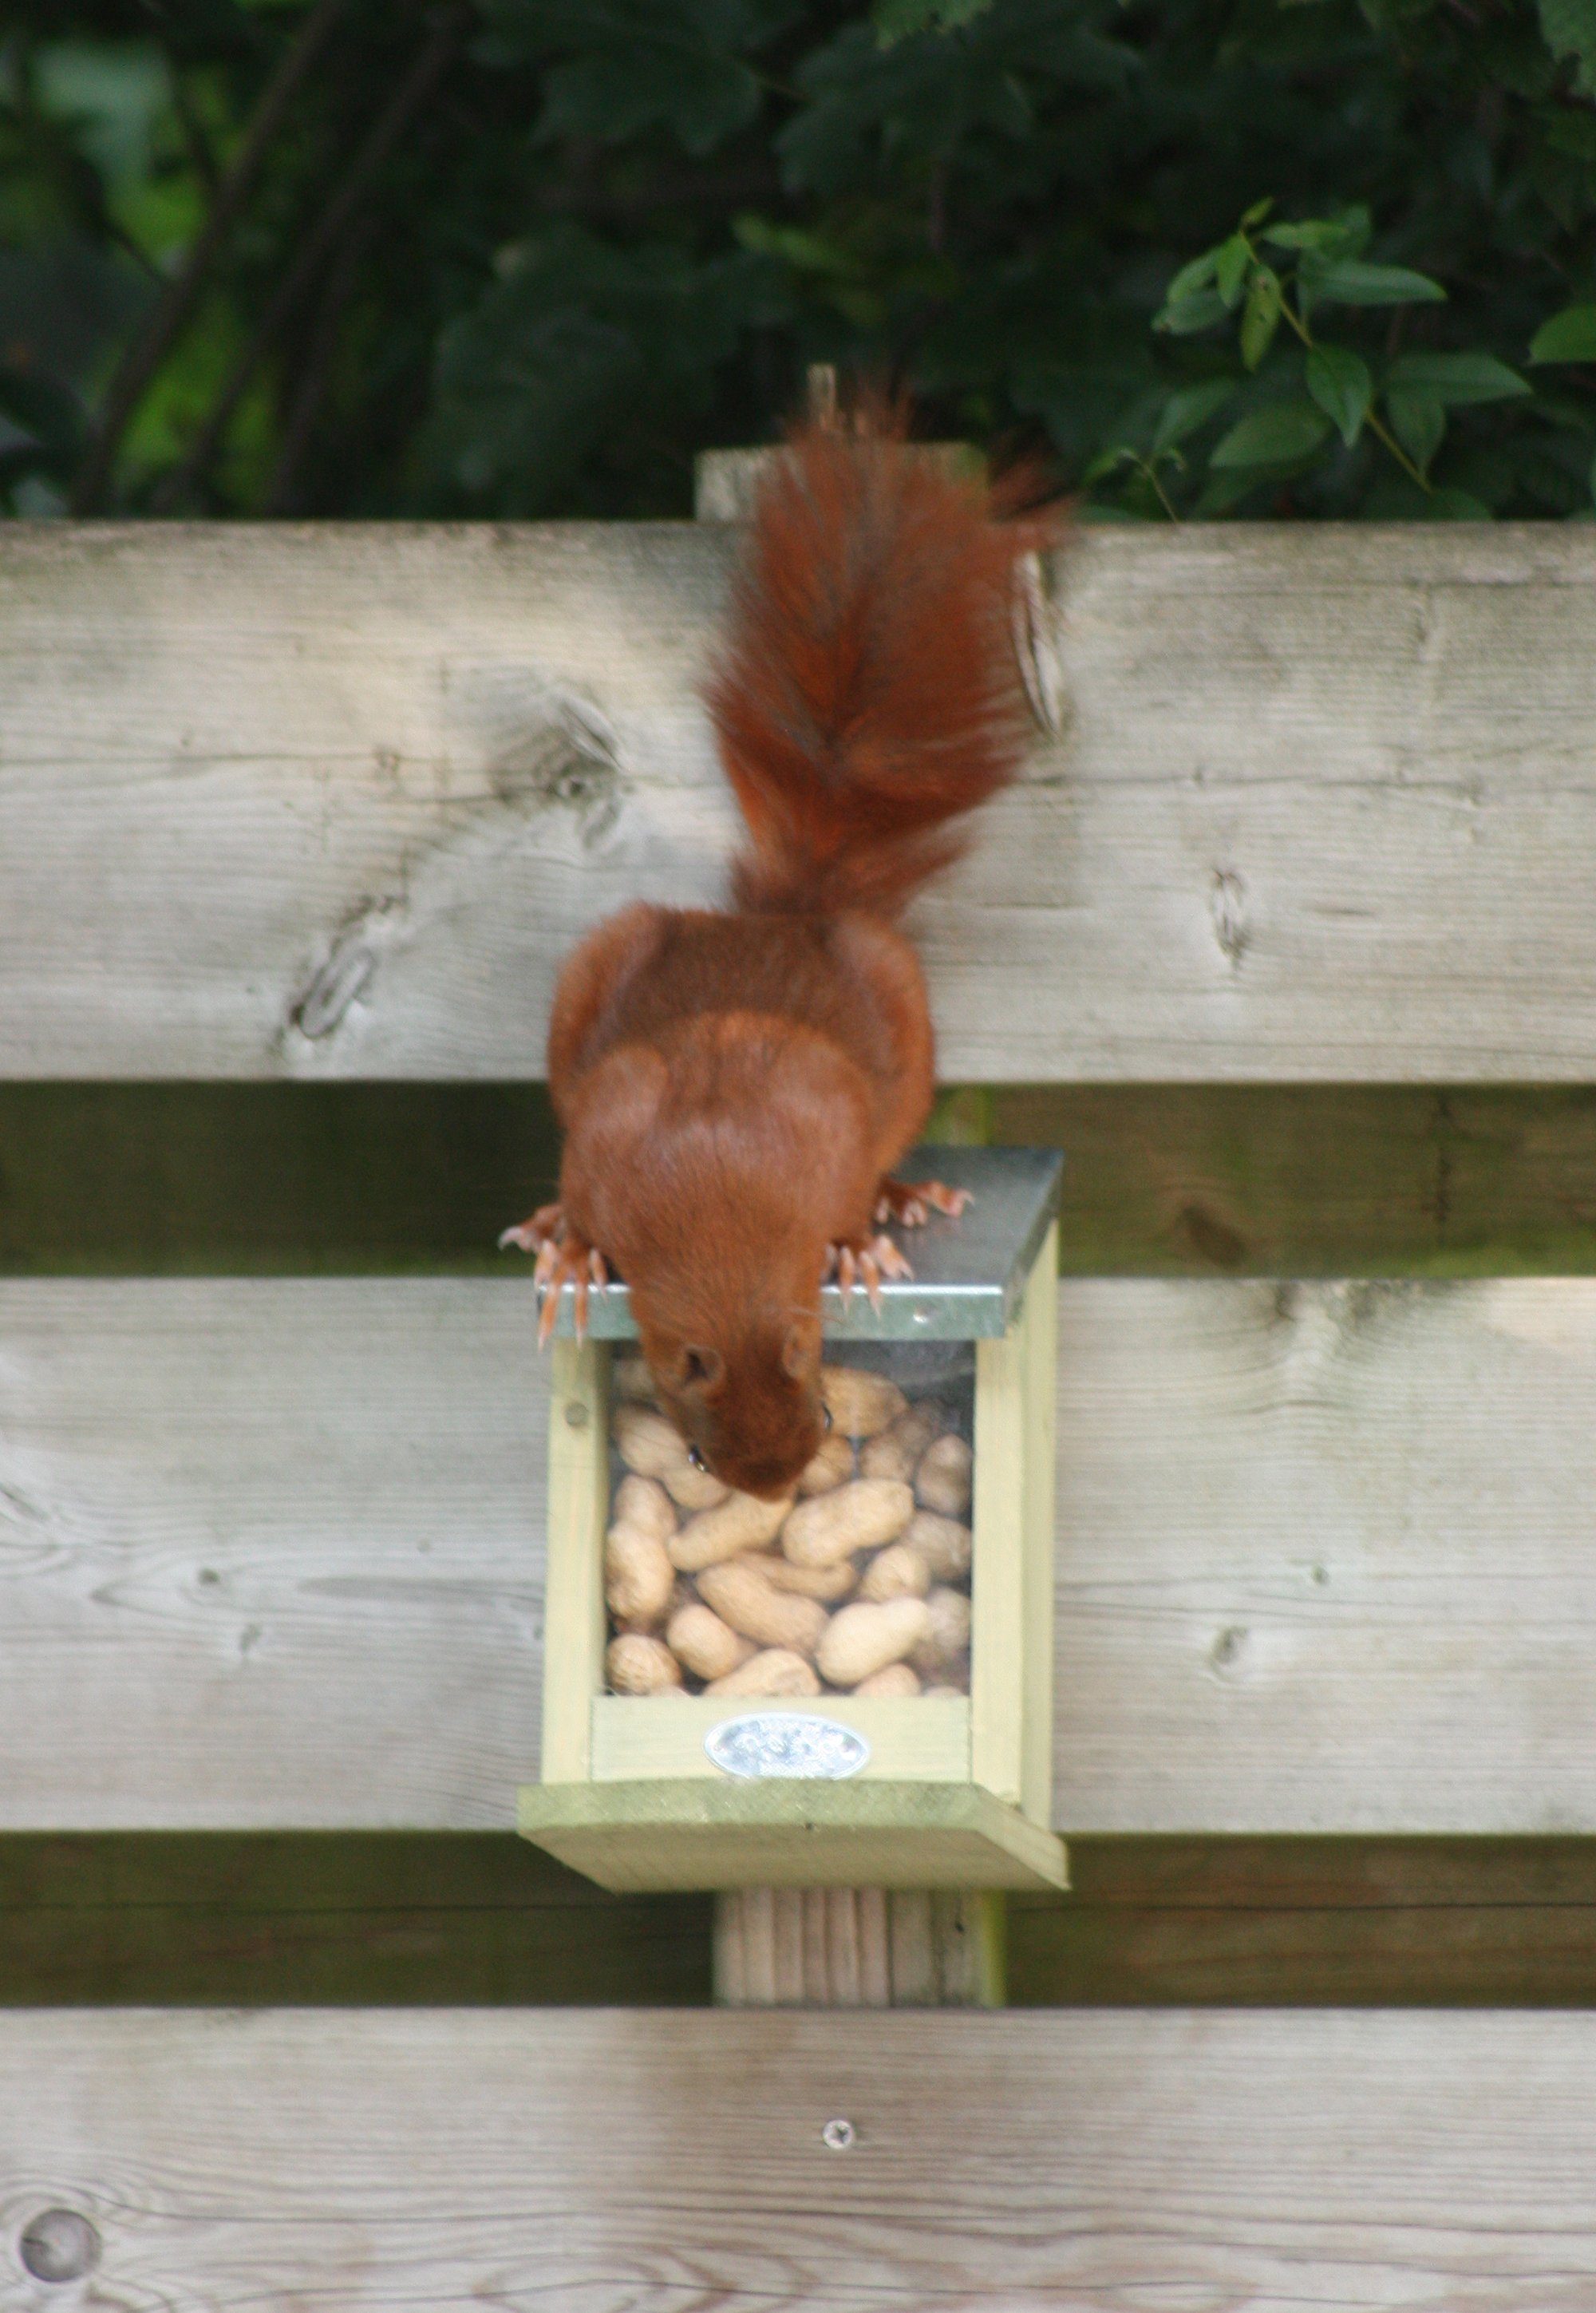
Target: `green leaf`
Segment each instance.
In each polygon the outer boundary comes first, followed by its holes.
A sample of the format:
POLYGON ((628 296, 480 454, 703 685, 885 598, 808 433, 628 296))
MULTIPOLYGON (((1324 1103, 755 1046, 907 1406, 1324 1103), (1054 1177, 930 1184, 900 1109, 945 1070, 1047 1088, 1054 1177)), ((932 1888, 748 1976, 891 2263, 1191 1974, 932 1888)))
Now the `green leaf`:
POLYGON ((1453 486, 1435 490, 1429 498, 1427 510, 1433 518, 1468 521, 1488 521, 1493 519, 1491 509, 1485 502, 1465 490, 1453 486))
POLYGON ((1217 246, 1203 253, 1181 268, 1173 277, 1165 293, 1165 308, 1176 303, 1215 280, 1220 250, 1217 246))
POLYGON ((1532 363, 1596 362, 1596 303, 1583 303, 1569 306, 1543 324, 1531 341, 1529 358, 1532 363))
POLYGON ((1210 420, 1232 398, 1237 389, 1234 380, 1221 378, 1175 392, 1165 405, 1154 434, 1151 453, 1156 458, 1185 440, 1210 420))
POLYGON ((1384 399, 1393 432, 1422 473, 1426 471, 1444 436, 1447 420, 1443 405, 1432 395, 1422 392, 1388 391, 1384 399))
POLYGON ((1252 205, 1243 215, 1240 222, 1241 231, 1249 231, 1259 224, 1269 214, 1275 205, 1274 197, 1267 197, 1252 205))
POLYGON ((588 138, 614 145, 657 126, 669 131, 689 152, 704 155, 755 122, 763 99, 760 78, 742 53, 759 35, 750 9, 721 0, 610 0, 601 12, 578 0, 500 0, 487 12, 499 35, 539 64, 544 106, 534 134, 539 144, 588 138))
POLYGON ((1372 264, 1345 257, 1322 260, 1304 259, 1301 278, 1316 301, 1363 306, 1386 306, 1415 302, 1445 302, 1447 293, 1443 286, 1428 277, 1406 268, 1372 264))
POLYGON ((1250 244, 1243 233, 1238 233, 1223 244, 1216 254, 1215 269, 1216 286, 1226 307, 1233 309, 1240 298, 1254 258, 1250 244))
POLYGON ((1587 94, 1596 93, 1596 0, 1539 0, 1539 14, 1542 31, 1548 47, 1559 57, 1573 55, 1577 61, 1575 86, 1587 94))
POLYGON ((870 13, 880 47, 886 48, 907 38, 931 30, 948 31, 974 20, 993 5, 993 0, 876 0, 870 13))
POLYGON ((1213 453, 1209 463, 1217 468, 1273 467, 1293 463, 1317 450, 1333 430, 1325 414, 1311 402, 1304 399, 1273 404, 1243 418, 1224 435, 1213 453))
POLYGON ((1485 354, 1420 352, 1404 356, 1393 364, 1385 380, 1388 391, 1431 395, 1444 406, 1454 407, 1500 401, 1529 393, 1532 389, 1513 369, 1485 354))
POLYGON ((1153 325, 1159 330, 1177 336, 1196 333, 1223 319, 1227 309, 1217 289, 1200 289, 1166 305, 1153 325))
POLYGON ((1329 257, 1341 254, 1348 250, 1355 237, 1354 230, 1345 222, 1335 220, 1311 220, 1292 224, 1284 224, 1267 228, 1260 237, 1274 246, 1312 252, 1329 257))
POLYGON ((1259 264, 1254 272, 1241 324, 1240 343, 1244 365, 1250 371, 1257 370, 1276 333, 1282 310, 1281 286, 1278 277, 1270 268, 1259 264))
POLYGON ((1084 484, 1089 485, 1104 479, 1128 464, 1140 464, 1140 454, 1129 445, 1119 444, 1104 449, 1087 465, 1082 478, 1084 484))
POLYGON ((1311 398, 1337 427, 1346 444, 1350 447, 1359 435, 1372 397, 1372 381, 1366 363, 1356 354, 1346 348, 1319 346, 1311 350, 1305 365, 1305 381, 1311 398))

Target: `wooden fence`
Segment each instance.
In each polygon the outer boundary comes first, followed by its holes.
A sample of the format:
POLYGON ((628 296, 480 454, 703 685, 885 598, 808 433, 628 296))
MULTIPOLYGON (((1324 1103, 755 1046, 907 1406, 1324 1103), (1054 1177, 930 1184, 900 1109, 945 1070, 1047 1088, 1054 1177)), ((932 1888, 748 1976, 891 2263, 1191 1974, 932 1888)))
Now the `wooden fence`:
POLYGON ((1596 541, 1570 529, 1093 532, 1064 566, 1032 642, 1032 686, 1057 730, 921 923, 950 1078, 984 1086, 983 1122, 1069 1149, 1059 1390, 1056 1817, 1075 1844, 1079 1895, 1013 1907, 1011 1983, 1021 2000, 1294 2001, 1272 2012, 861 2018, 472 2014, 472 2002, 706 1998, 707 1905, 602 1899, 510 1840, 514 1788, 537 1764, 543 1392, 528 1283, 489 1249, 550 1157, 535 1080, 551 974, 573 934, 626 897, 713 894, 731 827, 697 697, 732 541, 715 524, 529 528, 7 526, 0 541, 0 2265, 18 2305, 75 2300, 15 2262, 30 2222, 53 2204, 91 2219, 115 2302, 749 2307, 909 2301, 1574 2307, 1596 2288, 1587 2018, 1310 2011, 1303 2001, 1588 2000, 1596 1983, 1596 541), (186 2001, 443 2002, 204 2016, 186 2001), (841 2114, 858 2141, 833 2154, 818 2130, 841 2114), (151 2014, 38 2003, 165 2002, 151 2014))

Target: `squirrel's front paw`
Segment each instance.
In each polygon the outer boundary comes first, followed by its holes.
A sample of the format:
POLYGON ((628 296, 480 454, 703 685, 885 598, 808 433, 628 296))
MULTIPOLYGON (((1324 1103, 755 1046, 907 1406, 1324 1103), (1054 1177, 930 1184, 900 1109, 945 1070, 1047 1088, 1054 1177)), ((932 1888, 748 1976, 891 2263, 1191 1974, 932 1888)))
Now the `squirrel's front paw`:
POLYGON ((558 1203, 539 1208, 527 1221, 505 1230, 498 1240, 501 1250, 513 1246, 538 1255, 532 1277, 539 1305, 539 1341, 540 1348, 550 1340, 557 1322, 560 1293, 566 1283, 573 1285, 575 1332, 579 1342, 585 1338, 591 1287, 605 1287, 610 1275, 604 1256, 571 1229, 558 1203))
POLYGON ((827 1245, 821 1284, 835 1279, 846 1310, 855 1283, 863 1285, 873 1307, 880 1312, 882 1279, 912 1280, 914 1272, 905 1255, 890 1237, 881 1233, 865 1240, 827 1245))
POLYGON ((556 1202, 540 1208, 523 1222, 504 1229, 497 1241, 499 1249, 504 1250, 513 1246, 530 1253, 540 1252, 547 1242, 557 1241, 564 1229, 563 1209, 559 1203, 556 1202))

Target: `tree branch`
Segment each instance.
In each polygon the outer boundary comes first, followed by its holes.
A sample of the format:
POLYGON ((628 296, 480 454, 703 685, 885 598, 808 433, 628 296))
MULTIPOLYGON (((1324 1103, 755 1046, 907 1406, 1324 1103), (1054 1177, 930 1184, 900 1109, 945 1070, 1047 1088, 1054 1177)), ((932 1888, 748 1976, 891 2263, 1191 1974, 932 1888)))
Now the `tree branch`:
POLYGON ((349 0, 319 0, 269 80, 240 148, 220 182, 202 231, 159 300, 145 333, 129 347, 108 389, 95 438, 75 480, 69 510, 79 516, 97 511, 120 443, 139 401, 192 312, 207 274, 235 221, 297 87, 349 0))
POLYGON ((359 266, 375 233, 375 221, 369 216, 356 221, 328 269, 315 323, 290 406, 276 462, 261 508, 267 516, 291 514, 299 469, 306 453, 329 387, 343 315, 355 289, 359 266))
POLYGON ((358 149, 343 180, 276 288, 224 383, 200 431, 180 462, 166 474, 151 497, 153 511, 168 511, 186 488, 206 471, 259 364, 286 318, 338 241, 375 173, 458 48, 471 16, 463 0, 436 24, 431 39, 358 149))

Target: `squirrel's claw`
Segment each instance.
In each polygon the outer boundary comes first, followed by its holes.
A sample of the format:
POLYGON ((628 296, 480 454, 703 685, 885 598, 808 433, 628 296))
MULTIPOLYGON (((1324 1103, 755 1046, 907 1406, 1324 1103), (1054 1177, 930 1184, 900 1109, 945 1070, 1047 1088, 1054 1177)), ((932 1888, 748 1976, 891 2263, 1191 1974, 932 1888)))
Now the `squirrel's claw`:
POLYGON ((609 1271, 603 1255, 575 1235, 566 1222, 559 1203, 542 1207, 526 1221, 505 1231, 498 1240, 501 1249, 514 1246, 537 1255, 531 1279, 539 1310, 538 1338, 540 1349, 548 1343, 557 1324, 561 1290, 567 1282, 573 1287, 576 1339, 585 1339, 591 1288, 602 1288, 609 1282, 609 1271))
POLYGON ((914 1272, 909 1262, 891 1238, 879 1233, 858 1255, 859 1271, 873 1308, 879 1314, 881 1307, 881 1289, 882 1279, 912 1280, 914 1272))
POLYGON ((863 1243, 828 1245, 822 1284, 834 1277, 846 1311, 855 1284, 862 1284, 873 1309, 880 1314, 882 1280, 912 1280, 914 1272, 906 1257, 890 1237, 881 1232, 863 1243))
POLYGON ((591 1288, 606 1284, 609 1274, 601 1254, 567 1229, 557 1243, 550 1239, 540 1252, 532 1280, 539 1296, 539 1346, 545 1347, 554 1333, 562 1290, 568 1282, 573 1289, 575 1337, 579 1342, 586 1338, 591 1288))
POLYGON ((894 1219, 906 1227, 925 1225, 931 1210, 956 1218, 973 1202, 972 1192, 966 1189, 951 1189, 936 1180, 907 1183, 889 1176, 882 1179, 874 1214, 875 1221, 884 1224, 894 1219))
POLYGON ((557 1202, 538 1209, 527 1220, 505 1229, 496 1240, 500 1250, 514 1247, 529 1253, 539 1253, 547 1242, 558 1239, 564 1228, 563 1208, 557 1202))

